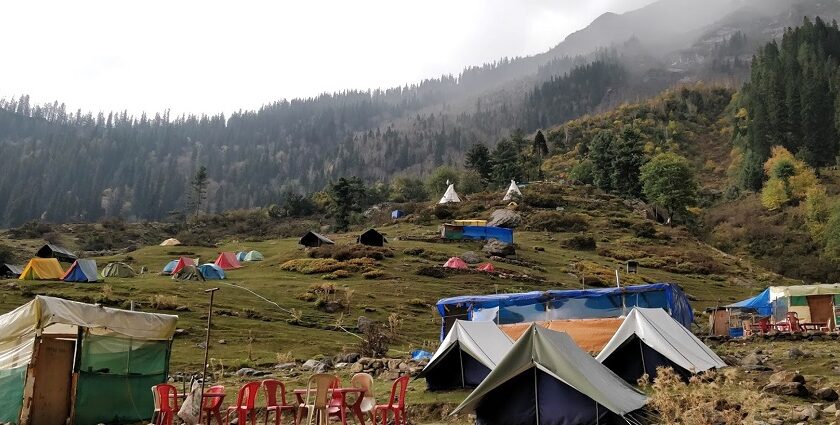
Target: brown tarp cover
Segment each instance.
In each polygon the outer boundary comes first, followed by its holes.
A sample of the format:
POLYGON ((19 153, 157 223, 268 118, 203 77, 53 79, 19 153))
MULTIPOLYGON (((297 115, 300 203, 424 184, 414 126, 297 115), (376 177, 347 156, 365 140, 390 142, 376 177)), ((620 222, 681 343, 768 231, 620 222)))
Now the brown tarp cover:
MULTIPOLYGON (((605 318, 603 319, 577 319, 546 321, 536 322, 538 324, 549 329, 560 332, 566 332, 582 350, 592 353, 599 353, 610 340, 623 322, 624 318, 605 318)), ((500 327, 508 336, 514 340, 518 340, 529 327, 531 323, 519 323, 513 324, 500 325, 500 327)))

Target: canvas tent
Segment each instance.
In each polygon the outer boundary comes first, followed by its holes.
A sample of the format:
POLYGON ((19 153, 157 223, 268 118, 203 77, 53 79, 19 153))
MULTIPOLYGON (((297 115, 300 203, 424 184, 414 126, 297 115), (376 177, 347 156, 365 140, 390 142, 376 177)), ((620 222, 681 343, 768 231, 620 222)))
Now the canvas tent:
POLYGON ((213 263, 206 263, 198 266, 198 270, 201 274, 206 280, 218 280, 225 279, 225 273, 223 269, 217 265, 213 263))
POLYGON ((174 238, 169 238, 160 243, 160 246, 174 246, 181 245, 180 241, 174 238))
POLYGON ((18 278, 21 274, 23 270, 23 266, 8 264, 0 264, 0 277, 9 278, 18 278))
POLYGON ((458 320, 455 324, 429 362, 417 378, 425 378, 429 391, 448 390, 458 388, 475 388, 507 353, 513 345, 512 341, 493 322, 471 322, 458 320))
POLYGON ((324 245, 332 245, 335 243, 325 236, 315 232, 309 231, 299 239, 299 244, 308 247, 318 247, 324 245))
POLYGON ((516 184, 514 180, 511 180, 511 183, 506 193, 503 198, 503 201, 510 201, 518 197, 522 197, 522 193, 519 188, 516 184))
POLYGON ((101 277, 113 277, 128 278, 136 276, 135 271, 128 264, 121 262, 113 262, 107 264, 103 269, 101 273, 101 277))
POLYGON ((171 271, 171 274, 177 274, 184 268, 190 266, 194 266, 198 263, 191 258, 185 257, 179 257, 179 258, 171 271))
POLYGON ((802 285, 792 286, 777 286, 769 287, 757 296, 726 306, 727 310, 736 310, 751 311, 762 317, 770 317, 771 322, 780 322, 785 320, 789 312, 795 313, 801 322, 826 324, 830 329, 834 330, 840 320, 840 284, 829 284, 802 285))
POLYGON ((595 358, 630 384, 634 384, 646 373, 652 380, 656 378, 658 367, 670 367, 686 380, 692 374, 726 366, 724 362, 708 347, 686 328, 682 326, 661 309, 634 308, 609 342, 595 358))
POLYGON ((536 325, 531 325, 523 336, 519 339, 479 386, 455 409, 453 413, 475 413, 477 424, 487 425, 532 424, 603 424, 623 422, 646 404, 647 398, 574 344, 571 338, 564 333, 552 331, 536 325))
POLYGON ((53 258, 32 258, 25 267, 19 278, 21 280, 60 280, 65 273, 57 259, 53 258))
POLYGON ((457 257, 452 257, 447 260, 443 266, 444 268, 460 269, 464 270, 468 269, 468 265, 461 258, 457 257))
POLYGON ((171 278, 174 280, 191 280, 202 281, 206 280, 198 267, 194 265, 187 265, 182 268, 177 272, 173 273, 171 278))
POLYGON ((99 279, 97 265, 94 259, 80 259, 75 261, 62 277, 62 280, 68 282, 97 282, 99 279))
POLYGON ((214 263, 220 267, 224 270, 229 270, 241 268, 241 265, 233 252, 221 252, 217 258, 214 263))
POLYGON ((381 247, 388 242, 386 238, 380 233, 374 229, 369 229, 360 235, 357 239, 357 243, 364 245, 371 246, 377 246, 381 247))
POLYGON ((54 258, 61 262, 71 263, 78 259, 76 255, 68 250, 59 246, 52 244, 44 244, 36 253, 36 257, 43 258, 54 258))
POLYGON ((258 251, 252 250, 247 253, 244 258, 244 261, 262 261, 264 258, 262 254, 258 251))
POLYGON ((34 300, 0 317, 0 422, 49 425, 71 423, 77 425, 93 425, 101 423, 134 423, 148 421, 153 411, 153 398, 149 387, 166 381, 171 340, 176 328, 177 316, 127 311, 37 295, 34 300))
POLYGON ((461 202, 460 198, 456 192, 455 193, 454 184, 450 184, 445 192, 443 196, 437 204, 457 203, 461 202))

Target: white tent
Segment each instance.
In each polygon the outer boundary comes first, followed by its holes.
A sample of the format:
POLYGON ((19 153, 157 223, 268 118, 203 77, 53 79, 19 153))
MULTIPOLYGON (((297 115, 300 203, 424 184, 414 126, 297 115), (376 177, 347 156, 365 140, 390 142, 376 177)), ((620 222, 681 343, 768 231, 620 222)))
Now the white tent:
POLYGON ((479 386, 452 413, 475 413, 479 424, 534 423, 610 423, 618 417, 626 417, 643 407, 647 401, 646 396, 632 387, 578 347, 567 334, 554 331, 532 324, 504 358, 479 386))
POLYGON ((460 203, 461 201, 459 197, 454 188, 454 184, 449 184, 447 189, 443 196, 437 204, 456 203, 460 203))
POLYGON ((160 243, 160 246, 174 246, 181 245, 180 241, 174 238, 169 238, 160 243))
POLYGON ((713 351, 682 325, 676 321, 662 308, 638 308, 633 309, 611 339, 598 355, 596 359, 627 381, 634 383, 646 373, 651 379, 655 377, 657 366, 669 366, 685 378, 692 373, 702 372, 711 369, 727 366, 713 351))
POLYGON ((512 341, 494 322, 476 322, 457 320, 419 377, 426 378, 429 390, 475 387, 487 376, 504 357, 513 345, 512 341))
POLYGON ((510 201, 514 199, 514 197, 522 197, 522 193, 516 183, 515 180, 511 180, 511 183, 504 197, 503 196, 503 201, 510 201))

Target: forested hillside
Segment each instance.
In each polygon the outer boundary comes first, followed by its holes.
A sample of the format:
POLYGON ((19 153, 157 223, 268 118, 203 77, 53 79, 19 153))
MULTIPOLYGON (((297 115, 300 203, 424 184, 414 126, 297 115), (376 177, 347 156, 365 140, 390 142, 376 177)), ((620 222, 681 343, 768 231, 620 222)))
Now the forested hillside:
POLYGON ((746 78, 751 48, 780 32, 777 27, 798 23, 803 15, 835 16, 837 7, 806 1, 760 3, 756 0, 732 3, 721 0, 699 12, 669 20, 660 18, 670 10, 697 6, 689 0, 662 0, 640 10, 621 15, 607 14, 545 54, 524 58, 512 58, 464 70, 460 75, 427 80, 414 85, 381 90, 346 92, 272 103, 254 111, 240 111, 228 116, 172 116, 166 112, 131 117, 125 112, 68 111, 60 102, 44 104, 25 96, 0 101, 0 147, 9 160, 0 175, 0 225, 8 226, 39 218, 51 221, 90 221, 105 216, 120 216, 129 219, 161 219, 174 211, 185 211, 189 179, 201 165, 207 167, 208 181, 205 212, 279 204, 288 191, 303 193, 320 190, 342 176, 357 176, 369 183, 390 181, 399 176, 426 176, 441 164, 460 164, 469 146, 479 143, 492 147, 515 130, 527 133, 630 101, 641 100, 673 85, 704 79, 734 83, 746 78), (625 30, 613 32, 600 31, 607 23, 625 30), (762 25, 757 28, 749 17, 761 16, 762 25))

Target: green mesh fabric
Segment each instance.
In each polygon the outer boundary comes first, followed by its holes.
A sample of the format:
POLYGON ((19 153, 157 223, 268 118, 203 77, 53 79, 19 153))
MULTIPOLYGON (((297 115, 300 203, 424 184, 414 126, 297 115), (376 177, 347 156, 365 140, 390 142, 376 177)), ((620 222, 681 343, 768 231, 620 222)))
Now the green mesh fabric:
POLYGON ((101 423, 124 423, 137 422, 150 419, 154 407, 151 386, 165 382, 169 345, 168 341, 140 341, 121 338, 87 335, 83 338, 75 410, 75 424, 80 425, 95 425, 101 423))
POLYGON ((5 423, 17 423, 22 406, 24 386, 27 366, 20 366, 22 367, 4 370, 0 370, 0 422, 5 423))

